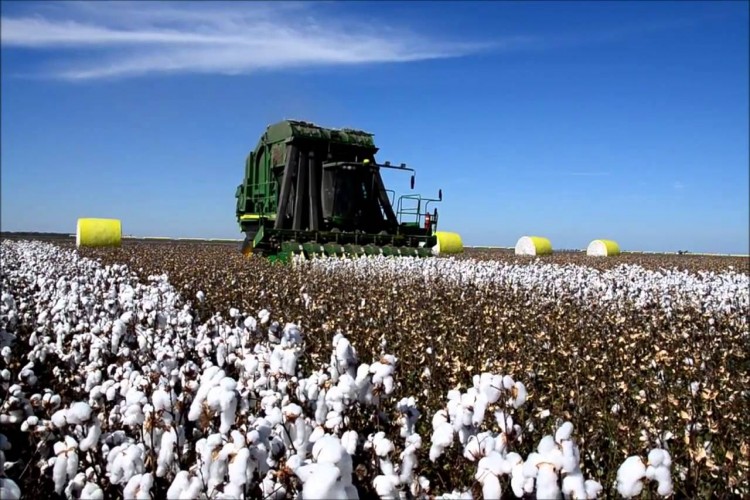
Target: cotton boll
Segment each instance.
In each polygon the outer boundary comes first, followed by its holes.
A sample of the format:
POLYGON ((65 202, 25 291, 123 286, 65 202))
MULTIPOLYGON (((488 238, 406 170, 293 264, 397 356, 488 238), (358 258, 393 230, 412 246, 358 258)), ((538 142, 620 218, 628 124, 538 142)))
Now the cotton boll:
POLYGON ((269 321, 270 317, 270 313, 267 309, 263 309, 258 313, 258 317, 260 320, 260 324, 265 324, 269 321))
POLYGON ((668 452, 663 449, 655 448, 650 451, 648 455, 648 463, 650 466, 657 467, 661 466, 663 464, 668 467, 671 463, 671 459, 668 452))
POLYGON ((538 471, 538 465, 542 462, 543 458, 539 453, 533 452, 528 455, 526 460, 523 464, 523 475, 527 478, 536 478, 538 471))
POLYGON ((86 422, 89 418, 91 414, 91 407, 87 403, 81 402, 75 402, 66 413, 66 419, 69 424, 77 425, 86 422))
POLYGON ((480 378, 479 385, 479 389, 486 399, 488 404, 493 404, 497 402, 501 396, 501 391, 503 388, 503 378, 499 375, 492 375, 488 373, 483 373, 480 378))
POLYGON ((315 418, 316 422, 320 425, 324 425, 326 422, 329 409, 326 403, 326 391, 321 391, 318 396, 315 413, 315 418))
POLYGON ((583 475, 579 472, 570 474, 563 476, 562 488, 562 492, 565 498, 569 498, 584 499, 588 497, 585 486, 583 475))
POLYGON ((557 448, 556 447, 555 441, 552 436, 546 434, 540 441, 537 447, 537 452, 542 455, 546 454, 557 448))
POLYGON ((222 385, 223 391, 220 397, 221 422, 220 427, 220 432, 224 434, 228 432, 234 423, 237 404, 236 394, 235 390, 236 386, 236 382, 230 378, 226 378, 222 380, 222 385))
POLYGON ((464 448, 463 457, 473 462, 482 455, 480 450, 479 441, 476 436, 471 436, 464 448))
POLYGON ((525 385, 521 382, 515 382, 515 383, 511 390, 512 397, 509 401, 516 409, 523 405, 527 398, 527 391, 525 385))
POLYGON ((485 413, 488 403, 487 399, 484 393, 478 394, 474 403, 474 411, 473 411, 471 424, 478 426, 483 422, 485 413))
POLYGON ((484 470, 489 471, 492 475, 497 476, 501 476, 504 466, 504 459, 499 453, 492 451, 490 454, 480 460, 478 464, 478 471, 484 470))
POLYGON ((552 465, 547 463, 542 463, 539 467, 539 471, 536 478, 536 492, 537 498, 550 499, 554 499, 561 498, 561 492, 557 482, 558 481, 558 477, 552 465))
POLYGON ((523 498, 525 489, 524 488, 526 478, 524 472, 524 463, 522 462, 517 464, 512 468, 511 475, 511 486, 515 496, 518 498, 523 498))
POLYGON ((344 432, 341 438, 341 443, 346 451, 350 456, 355 454, 358 441, 358 436, 357 432, 353 430, 348 431, 344 432))
POLYGON ((89 424, 87 434, 85 438, 81 441, 79 446, 80 450, 84 452, 95 447, 97 444, 101 435, 101 427, 98 419, 94 418, 92 422, 89 424))
POLYGON ((112 328, 110 353, 117 354, 118 349, 121 339, 125 336, 126 332, 126 327, 121 319, 116 319, 112 328))
POLYGON ((448 423, 448 415, 445 410, 441 409, 436 412, 433 416, 432 421, 433 430, 437 428, 439 425, 443 424, 448 423))
POLYGON ((495 499, 499 500, 502 494, 500 483, 498 477, 490 473, 486 473, 481 481, 482 487, 483 498, 486 500, 495 499))
POLYGON ((167 498, 185 498, 184 493, 188 488, 190 484, 190 476, 188 472, 181 469, 175 476, 167 492, 167 498))
POLYGON ((593 499, 597 498, 599 494, 603 491, 603 487, 598 481, 592 480, 586 480, 584 486, 585 486, 586 494, 586 499, 593 499))
POLYGON ((51 420, 53 425, 58 428, 64 428, 67 424, 67 420, 66 416, 67 414, 67 410, 63 409, 59 410, 52 415, 51 420))
POLYGON ((250 451, 246 448, 241 448, 236 454, 234 458, 230 461, 228 468, 229 482, 240 490, 245 485, 248 479, 247 470, 248 463, 250 456, 250 451))
POLYGON ((399 477, 400 484, 411 484, 413 481, 413 471, 417 464, 416 452, 421 446, 421 437, 417 434, 411 434, 406 441, 406 446, 400 457, 402 462, 399 477))
POLYGON ((339 439, 335 436, 328 434, 326 434, 315 442, 312 451, 312 455, 317 463, 321 463, 326 462, 332 464, 336 464, 341 460, 343 455, 346 451, 341 445, 339 439))
POLYGON ((391 475, 377 475, 373 481, 373 485, 375 488, 377 493, 381 499, 396 499, 398 496, 398 477, 391 475))
MULTIPOLYGON (((81 492, 80 498, 88 500, 103 500, 104 496, 103 492, 100 487, 96 484, 92 482, 86 482, 81 492)), ((5 498, 1 494, 0 497, 5 498)))
POLYGON ((141 474, 138 474, 131 477, 127 483, 123 490, 123 494, 124 500, 135 500, 137 492, 137 490, 140 486, 141 474))
POLYGON ((224 490, 215 494, 213 498, 216 500, 235 500, 243 497, 243 489, 237 486, 232 483, 228 483, 223 486, 224 490))
POLYGON ((446 423, 439 424, 437 428, 434 429, 431 439, 432 445, 430 449, 430 461, 435 462, 443 452, 445 448, 452 444, 454 437, 454 431, 453 427, 450 423, 444 422, 446 423))
POLYGON ((111 402, 115 400, 117 392, 119 389, 119 385, 115 384, 107 388, 105 394, 107 402, 111 402))
POLYGON ((172 407, 172 397, 170 393, 161 388, 154 390, 152 397, 152 402, 155 411, 171 411, 172 407))
POLYGON ((503 388, 506 390, 511 390, 514 385, 514 381, 511 376, 507 375, 505 375, 502 380, 503 384, 503 388))
POLYGON ((314 477, 316 471, 320 465, 314 462, 303 465, 299 465, 293 468, 292 469, 291 464, 288 464, 295 474, 300 480, 304 484, 309 480, 314 477))
POLYGON ((653 475, 653 479, 658 482, 658 486, 657 491, 659 495, 666 496, 673 494, 673 484, 671 476, 670 471, 667 467, 663 466, 658 467, 654 468, 653 475))
POLYGON ((19 500, 21 497, 21 491, 17 484, 12 480, 8 478, 4 478, 0 477, 0 497, 4 500, 19 500))
POLYGON ((78 463, 78 459, 76 451, 77 445, 76 441, 71 436, 66 436, 64 441, 59 441, 54 444, 53 449, 55 455, 54 459, 52 475, 56 493, 61 494, 66 485, 68 479, 72 479, 77 473, 78 463))
POLYGON ((296 418, 294 424, 290 432, 292 434, 293 444, 294 448, 300 450, 306 448, 307 442, 312 430, 310 426, 304 418, 296 418))
POLYGON ((0 355, 2 355, 2 357, 6 365, 9 365, 11 361, 12 357, 12 352, 9 346, 4 346, 0 351, 0 355))
POLYGON ((506 475, 511 475, 516 466, 523 465, 523 459, 517 452, 511 452, 506 455, 502 465, 501 474, 506 475))
POLYGON ((38 417, 34 416, 30 416, 25 420, 21 426, 21 431, 24 432, 28 432, 38 425, 39 421, 38 417))
POLYGON ((571 473, 579 469, 580 455, 577 446, 570 440, 562 441, 562 459, 560 465, 562 472, 571 473))
POLYGON ((559 444, 565 440, 569 440, 572 434, 573 428, 573 424, 568 421, 564 422, 558 429, 555 434, 555 441, 559 444))
POLYGON ((372 381, 375 385, 384 384, 384 380, 390 377, 393 372, 394 367, 391 363, 374 362, 370 367, 369 371, 373 374, 372 381))
POLYGON ((617 473, 617 489, 619 494, 626 498, 631 498, 640 495, 643 488, 642 480, 646 474, 646 468, 639 456, 630 456, 620 466, 617 473))
MULTIPOLYGON (((281 484, 274 480, 270 472, 268 472, 261 483, 261 493, 263 500, 283 500, 286 496, 286 488, 281 484)), ((303 491, 303 497, 305 497, 303 491)))
POLYGON ((507 434, 512 432, 514 428, 513 420, 511 415, 507 414, 501 410, 497 410, 494 414, 497 423, 503 433, 507 434))
POLYGON ((389 476, 396 476, 395 471, 395 467, 391 460, 387 458, 379 458, 378 461, 379 467, 382 475, 389 476))
POLYGON ((55 491, 56 493, 61 494, 64 488, 65 484, 67 480, 66 474, 67 466, 67 457, 64 455, 61 456, 53 457, 53 469, 52 473, 55 491))
POLYGON ((313 430, 309 438, 309 442, 312 444, 316 443, 319 440, 324 436, 326 432, 324 428, 320 424, 313 429, 313 430))
POLYGON ((281 370, 285 375, 292 376, 295 374, 298 354, 296 350, 286 349, 283 353, 281 361, 281 370))
POLYGON ((340 471, 334 464, 326 462, 313 464, 311 465, 312 470, 308 480, 303 483, 302 498, 307 499, 340 498, 340 491, 336 484, 340 477, 340 471))
POLYGON ((109 463, 107 468, 110 475, 110 480, 112 484, 126 484, 132 476, 143 472, 143 450, 142 446, 127 443, 116 447, 109 453, 108 458, 109 463))
POLYGON ((353 376, 355 374, 354 369, 357 363, 356 353, 350 342, 342 334, 337 334, 333 340, 333 346, 335 350, 334 361, 339 374, 348 373, 353 376))
POLYGON ((358 399, 358 388, 355 379, 350 374, 346 373, 340 375, 338 383, 338 389, 342 395, 342 398, 348 405, 350 401, 358 399))
POLYGON ((159 454, 157 460, 157 466, 156 477, 164 477, 168 473, 172 466, 174 458, 174 449, 177 439, 177 433, 171 428, 162 434, 159 449, 159 454))

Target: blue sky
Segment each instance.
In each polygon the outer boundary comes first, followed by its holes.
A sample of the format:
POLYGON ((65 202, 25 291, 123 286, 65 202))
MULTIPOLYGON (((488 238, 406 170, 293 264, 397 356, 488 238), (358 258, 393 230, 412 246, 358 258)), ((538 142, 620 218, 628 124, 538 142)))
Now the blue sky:
MULTIPOLYGON (((234 214, 234 191, 242 179, 244 159, 268 124, 287 118, 306 119, 326 126, 363 128, 374 133, 381 161, 405 162, 417 168, 417 191, 430 196, 442 187, 445 199, 439 206, 441 229, 460 232, 466 245, 513 246, 520 235, 547 235, 555 248, 584 248, 592 238, 613 238, 626 250, 749 253, 748 2, 419 2, 187 3, 2 2, 2 230, 74 232, 77 217, 118 217, 125 233, 146 236, 241 238, 234 214)), ((408 194, 408 175, 386 175, 387 186, 408 194)))

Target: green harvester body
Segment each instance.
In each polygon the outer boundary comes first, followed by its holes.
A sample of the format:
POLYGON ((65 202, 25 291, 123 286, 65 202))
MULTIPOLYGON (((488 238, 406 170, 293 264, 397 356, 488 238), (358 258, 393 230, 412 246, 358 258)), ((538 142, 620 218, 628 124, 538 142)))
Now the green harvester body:
POLYGON ((236 191, 236 217, 245 239, 242 245, 242 252, 262 255, 275 259, 288 260, 292 254, 339 256, 344 255, 393 255, 430 256, 432 247, 436 244, 437 208, 430 214, 428 204, 442 201, 442 192, 434 199, 413 195, 400 196, 396 212, 380 175, 381 168, 412 171, 410 187, 414 187, 414 170, 403 165, 378 164, 374 158, 377 151, 372 134, 360 130, 325 128, 303 121, 285 120, 267 127, 255 148, 246 158, 244 178, 236 191), (402 222, 404 216, 411 220, 402 222))

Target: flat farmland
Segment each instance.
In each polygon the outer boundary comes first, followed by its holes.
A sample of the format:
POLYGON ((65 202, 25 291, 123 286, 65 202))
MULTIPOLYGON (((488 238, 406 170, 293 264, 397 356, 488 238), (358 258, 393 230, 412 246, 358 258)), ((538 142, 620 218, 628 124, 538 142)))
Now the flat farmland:
POLYGON ((12 337, 0 366, 7 376, 0 428, 12 446, 5 451, 7 475, 24 493, 114 495, 148 492, 152 496, 276 497, 397 496, 581 498, 626 496, 735 497, 749 495, 750 407, 749 263, 748 258, 688 255, 629 254, 597 259, 576 251, 523 259, 501 249, 469 249, 460 257, 425 259, 314 260, 282 265, 239 255, 236 243, 125 241, 121 248, 77 249, 70 239, 31 243, 3 240, 3 296, 0 326, 12 337), (75 472, 54 463, 77 447, 75 472), (115 449, 134 458, 132 470, 116 463, 115 449), (92 431, 104 446, 80 448, 92 431), (60 399, 56 405, 41 403, 47 393, 60 399), (242 475, 231 465, 245 459, 242 475), (334 468, 326 453, 338 458, 334 468))

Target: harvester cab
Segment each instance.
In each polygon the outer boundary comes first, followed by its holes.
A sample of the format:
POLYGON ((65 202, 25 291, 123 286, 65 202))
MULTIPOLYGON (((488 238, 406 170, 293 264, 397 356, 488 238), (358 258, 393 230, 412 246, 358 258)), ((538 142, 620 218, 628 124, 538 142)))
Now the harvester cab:
POLYGON ((242 245, 242 253, 263 255, 286 261, 292 254, 319 255, 380 255, 428 256, 440 253, 456 253, 463 250, 459 235, 437 232, 438 210, 429 213, 430 204, 442 201, 442 190, 435 199, 413 194, 400 196, 394 212, 395 191, 385 189, 380 169, 392 169, 411 172, 410 186, 413 190, 415 183, 415 170, 404 165, 378 164, 374 156, 378 150, 373 141, 373 135, 359 130, 323 128, 307 122, 285 120, 268 127, 255 148, 247 157, 244 177, 236 192, 236 216, 245 239, 242 245))

